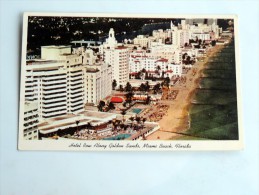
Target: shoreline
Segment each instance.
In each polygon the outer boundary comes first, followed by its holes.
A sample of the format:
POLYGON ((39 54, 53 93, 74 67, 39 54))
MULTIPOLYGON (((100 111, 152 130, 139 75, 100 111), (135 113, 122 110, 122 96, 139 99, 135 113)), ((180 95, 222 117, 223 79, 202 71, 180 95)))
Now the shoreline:
POLYGON ((191 102, 195 94, 196 89, 200 82, 200 78, 207 64, 211 58, 219 53, 224 47, 223 45, 218 45, 211 49, 207 54, 203 61, 199 61, 195 63, 190 71, 186 75, 187 80, 184 86, 174 86, 173 89, 178 89, 179 93, 176 99, 170 102, 170 106, 167 112, 159 122, 160 129, 148 136, 146 140, 170 140, 179 139, 184 136, 183 132, 189 128, 190 119, 189 118, 189 113, 191 105, 191 102), (196 74, 192 75, 195 68, 196 70, 196 74))

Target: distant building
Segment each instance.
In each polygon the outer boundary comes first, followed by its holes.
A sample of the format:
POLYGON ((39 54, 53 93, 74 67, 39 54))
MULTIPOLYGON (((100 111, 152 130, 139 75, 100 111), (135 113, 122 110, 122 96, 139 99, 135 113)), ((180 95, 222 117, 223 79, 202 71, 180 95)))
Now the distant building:
POLYGON ((85 76, 85 103, 92 103, 96 105, 100 102, 99 101, 110 95, 112 92, 112 70, 111 66, 103 62, 99 62, 101 63, 96 63, 91 65, 87 65, 84 72, 85 76))
POLYGON ((133 43, 142 47, 147 47, 145 48, 149 47, 150 39, 149 38, 144 36, 145 35, 138 35, 137 37, 133 39, 133 43))
POLYGON ((112 80, 114 80, 114 78, 117 82, 117 85, 125 85, 129 80, 129 51, 127 47, 122 46, 118 46, 114 48, 108 48, 104 50, 104 62, 111 66, 112 68, 112 80))
MULTIPOLYGON (((155 56, 151 55, 154 53, 145 53, 147 52, 143 50, 141 51, 136 51, 130 54, 130 60, 129 58, 130 67, 130 71, 131 75, 136 75, 134 74, 138 72, 142 72, 145 74, 159 76, 159 78, 163 74, 170 77, 175 75, 180 76, 181 76, 182 72, 182 68, 181 63, 176 64, 169 61, 168 59, 155 56)), ((180 52, 177 56, 177 59, 180 63, 180 59, 182 56, 180 52)), ((171 58, 174 59, 176 58, 171 58)))

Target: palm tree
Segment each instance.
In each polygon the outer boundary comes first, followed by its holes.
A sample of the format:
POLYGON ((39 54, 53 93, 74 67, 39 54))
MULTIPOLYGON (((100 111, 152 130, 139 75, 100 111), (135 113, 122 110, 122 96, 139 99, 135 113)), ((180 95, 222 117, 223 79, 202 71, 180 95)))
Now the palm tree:
POLYGON ((124 109, 121 113, 123 116, 123 121, 125 121, 124 116, 126 115, 126 111, 124 109))
POLYGON ((131 120, 131 124, 130 125, 132 129, 133 126, 133 122, 135 118, 132 116, 130 117, 129 118, 130 122, 131 120))
POLYGON ((145 91, 148 92, 150 88, 149 82, 147 81, 146 80, 145 87, 145 91))
POLYGON ((170 83, 170 79, 171 78, 167 77, 164 79, 164 85, 168 87, 169 87, 170 83))
POLYGON ((121 85, 120 84, 119 89, 122 93, 123 90, 123 86, 121 85))
POLYGON ((125 126, 122 122, 120 125, 121 130, 124 129, 125 126))
POLYGON ((78 126, 80 122, 79 120, 76 121, 77 129, 77 134, 79 130, 78 126))
POLYGON ((105 102, 101 100, 99 103, 98 107, 97 105, 99 111, 103 112, 103 107, 105 106, 105 102))
POLYGON ((139 88, 140 91, 145 91, 145 84, 143 83, 142 82, 139 88))
POLYGON ((131 92, 129 92, 125 95, 126 97, 126 101, 127 103, 131 103, 132 101, 132 99, 134 95, 134 93, 130 91, 131 92))
POLYGON ((127 92, 131 92, 132 91, 132 87, 130 83, 128 81, 125 87, 125 91, 127 92))
POLYGON ((132 116, 128 119, 132 122, 134 121, 134 117, 132 116))
POLYGON ((90 134, 90 130, 93 126, 92 125, 89 121, 86 126, 87 130, 87 133, 90 134))
POLYGON ((159 75, 159 73, 161 69, 162 68, 158 65, 156 68, 157 75, 158 73, 159 75))
POLYGON ((108 106, 108 110, 114 110, 115 108, 115 107, 114 103, 110 102, 108 106))
POLYGON ((145 122, 147 119, 143 117, 142 120, 142 129, 144 126, 145 122))
POLYGON ((136 116, 135 119, 138 125, 140 124, 141 118, 142 117, 136 116))
POLYGON ((117 81, 114 79, 112 83, 112 87, 114 91, 117 85, 117 81))
POLYGON ((145 102, 147 104, 149 104, 151 100, 151 97, 148 95, 145 102))
POLYGON ((154 85, 153 90, 155 95, 160 89, 160 83, 156 83, 158 84, 154 85))

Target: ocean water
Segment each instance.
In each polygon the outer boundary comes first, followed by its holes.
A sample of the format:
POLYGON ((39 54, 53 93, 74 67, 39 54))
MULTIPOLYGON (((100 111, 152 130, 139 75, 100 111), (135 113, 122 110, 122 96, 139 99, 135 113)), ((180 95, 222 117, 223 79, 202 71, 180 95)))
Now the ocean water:
POLYGON ((219 140, 238 140, 238 127, 237 104, 236 82, 235 63, 235 58, 234 41, 233 41, 224 48, 215 56, 210 59, 200 79, 199 86, 196 90, 193 99, 190 109, 190 128, 186 132, 186 134, 200 138, 219 140))

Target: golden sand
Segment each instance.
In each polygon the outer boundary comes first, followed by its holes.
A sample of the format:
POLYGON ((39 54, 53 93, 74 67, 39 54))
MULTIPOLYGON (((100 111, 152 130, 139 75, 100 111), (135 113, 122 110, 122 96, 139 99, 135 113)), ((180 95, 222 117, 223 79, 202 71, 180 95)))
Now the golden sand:
POLYGON ((175 100, 170 101, 170 106, 166 115, 159 121, 160 129, 147 137, 147 140, 155 140, 159 139, 161 140, 178 139, 181 135, 176 133, 183 132, 189 128, 189 110, 194 93, 199 84, 199 79, 205 66, 208 62, 209 58, 217 54, 224 46, 216 46, 208 52, 207 57, 205 57, 203 62, 200 61, 195 63, 195 64, 191 70, 189 70, 186 76, 186 84, 177 85, 172 89, 179 90, 179 92, 175 100), (197 70, 195 75, 193 75, 193 69, 197 70))

